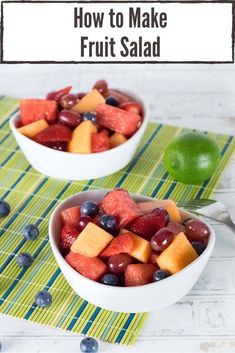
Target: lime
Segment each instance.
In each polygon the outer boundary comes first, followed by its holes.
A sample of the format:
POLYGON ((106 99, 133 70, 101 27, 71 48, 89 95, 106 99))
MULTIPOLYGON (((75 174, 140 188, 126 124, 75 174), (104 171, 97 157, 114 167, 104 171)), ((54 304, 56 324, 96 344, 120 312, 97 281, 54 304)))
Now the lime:
POLYGON ((220 160, 220 152, 217 143, 212 139, 206 135, 195 132, 190 132, 177 137, 166 147, 164 154, 164 164, 166 169, 172 177, 176 180, 186 184, 198 184, 210 178, 216 170, 220 160))

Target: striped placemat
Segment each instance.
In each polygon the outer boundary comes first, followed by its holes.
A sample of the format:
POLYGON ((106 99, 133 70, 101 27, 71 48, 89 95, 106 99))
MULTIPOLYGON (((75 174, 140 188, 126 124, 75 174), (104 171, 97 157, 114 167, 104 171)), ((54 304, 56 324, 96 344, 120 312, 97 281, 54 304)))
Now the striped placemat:
POLYGON ((231 136, 207 133, 215 137, 220 147, 222 158, 218 169, 210 181, 197 186, 188 186, 175 182, 164 169, 162 162, 162 154, 165 147, 173 137, 188 130, 154 123, 149 124, 135 156, 126 168, 108 177, 82 182, 71 182, 61 181, 46 177, 40 174, 30 166, 17 145, 9 130, 8 119, 18 109, 18 100, 7 97, 0 97, 0 199, 5 199, 11 206, 12 210, 9 216, 0 220, 0 312, 4 314, 57 328, 68 330, 76 333, 88 335, 113 343, 132 345, 136 340, 146 318, 147 314, 137 314, 117 313, 101 309, 88 303, 73 292, 63 276, 54 259, 48 240, 48 223, 51 213, 60 201, 74 193, 89 189, 103 189, 117 187, 122 187, 134 192, 160 198, 171 198, 175 200, 190 198, 210 197, 235 147, 235 139, 231 136), (53 296, 53 303, 51 307, 43 310, 35 307, 34 302, 35 293, 43 289, 49 290, 53 296), (34 241, 25 241, 22 236, 22 228, 29 223, 36 223, 41 231, 38 239, 34 241), (33 266, 26 270, 21 268, 16 264, 15 257, 20 252, 29 252, 35 259, 33 266))

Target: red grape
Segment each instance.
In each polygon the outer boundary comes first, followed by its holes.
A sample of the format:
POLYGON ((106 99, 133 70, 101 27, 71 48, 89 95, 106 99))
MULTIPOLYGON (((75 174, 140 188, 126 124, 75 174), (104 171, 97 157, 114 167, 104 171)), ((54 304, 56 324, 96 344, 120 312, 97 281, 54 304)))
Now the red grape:
POLYGON ((64 109, 59 113, 58 117, 58 121, 62 124, 67 126, 71 128, 75 128, 76 127, 81 123, 82 119, 81 115, 75 112, 73 112, 69 110, 64 109))
POLYGON ((110 257, 107 264, 108 265, 108 269, 113 273, 123 273, 127 266, 133 262, 132 259, 132 258, 129 254, 123 253, 119 253, 121 254, 118 254, 110 256, 110 257))
POLYGON ((49 146, 51 147, 50 148, 60 151, 66 151, 67 149, 67 143, 58 141, 59 142, 55 142, 49 146))
POLYGON ((81 92, 77 94, 78 99, 82 99, 86 94, 85 92, 81 92))
POLYGON ((170 244, 172 241, 174 236, 172 230, 171 232, 167 227, 160 229, 151 239, 151 245, 154 251, 162 251, 166 249, 170 244))
POLYGON ((175 236, 176 235, 177 235, 182 232, 185 233, 185 226, 179 223, 175 222, 170 222, 167 224, 167 228, 171 230, 175 236))
POLYGON ((108 85, 106 81, 104 80, 100 80, 98 81, 97 81, 93 87, 93 88, 98 90, 102 95, 106 93, 108 89, 108 85))
POLYGON ((201 241, 208 238, 210 234, 210 231, 207 225, 203 222, 199 220, 195 219, 191 219, 186 222, 185 228, 187 236, 192 240, 196 240, 201 241))
POLYGON ((85 228, 88 223, 92 221, 91 217, 87 216, 81 216, 78 221, 78 229, 82 231, 85 228))
POLYGON ((63 96, 60 101, 60 105, 65 109, 71 109, 79 100, 77 96, 78 95, 72 94, 67 94, 63 96))

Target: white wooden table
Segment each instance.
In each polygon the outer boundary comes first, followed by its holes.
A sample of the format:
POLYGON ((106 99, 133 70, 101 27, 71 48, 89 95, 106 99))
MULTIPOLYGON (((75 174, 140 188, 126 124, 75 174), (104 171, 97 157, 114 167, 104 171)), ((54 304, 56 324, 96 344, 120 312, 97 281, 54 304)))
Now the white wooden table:
MULTIPOLYGON (((88 89, 97 79, 107 78, 113 87, 127 87, 137 91, 149 100, 151 120, 167 123, 221 132, 235 135, 235 65, 229 65, 121 65, 18 65, 0 65, 0 94, 10 95, 18 97, 42 96, 50 90, 72 84, 79 90, 88 89)), ((217 237, 216 246, 207 268, 196 285, 190 293, 178 303, 166 309, 151 314, 135 346, 130 349, 125 347, 107 344, 100 341, 100 352, 115 353, 128 352, 143 353, 141 352, 178 353, 235 353, 235 235, 220 225, 214 225, 217 237)), ((79 352, 80 337, 59 330, 51 329, 18 320, 0 316, 0 339, 3 345, 4 352, 13 353, 45 353, 79 352)), ((215 195, 217 199, 225 202, 230 208, 235 222, 235 155, 220 183, 215 195)))

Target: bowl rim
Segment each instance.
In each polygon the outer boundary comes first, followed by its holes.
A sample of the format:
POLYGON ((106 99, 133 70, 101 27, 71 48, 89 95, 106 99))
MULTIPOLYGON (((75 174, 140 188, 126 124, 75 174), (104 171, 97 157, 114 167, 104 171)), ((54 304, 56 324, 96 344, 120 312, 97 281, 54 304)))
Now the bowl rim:
POLYGON ((55 154, 60 153, 61 156, 76 156, 70 158, 76 158, 77 155, 81 158, 84 158, 88 156, 101 156, 110 154, 114 151, 124 149, 135 139, 140 135, 142 135, 149 121, 149 106, 147 101, 145 98, 143 99, 133 92, 128 90, 121 90, 125 93, 129 94, 139 102, 141 103, 143 107, 144 115, 140 126, 136 132, 126 141, 122 144, 113 148, 100 152, 84 154, 78 153, 72 153, 65 151, 59 151, 49 148, 48 147, 38 143, 32 139, 20 133, 17 129, 15 125, 16 122, 19 118, 19 109, 10 117, 9 124, 11 129, 13 133, 32 144, 37 144, 38 148, 42 148, 42 150, 55 154))
MULTIPOLYGON (((65 267, 80 278, 86 283, 108 290, 112 290, 125 291, 129 290, 131 291, 142 290, 147 287, 150 288, 150 286, 163 285, 168 281, 168 282, 180 276, 182 273, 190 271, 190 269, 198 264, 207 254, 212 252, 214 247, 215 241, 215 233, 213 228, 207 222, 203 221, 210 229, 210 234, 209 241, 206 248, 202 254, 196 259, 194 261, 178 272, 164 279, 164 281, 154 282, 139 286, 131 286, 127 287, 115 286, 108 286, 98 282, 92 280, 84 276, 74 269, 66 262, 59 249, 55 242, 54 238, 52 234, 52 224, 57 213, 62 211, 60 209, 62 205, 75 197, 84 193, 92 192, 96 193, 98 192, 102 192, 106 193, 112 189, 98 189, 96 190, 88 190, 82 191, 72 195, 60 202, 51 215, 49 222, 49 240, 54 256, 56 252, 56 261, 58 255, 59 257, 65 267)), ((130 193, 131 197, 135 198, 142 197, 148 200, 155 200, 154 198, 147 196, 135 193, 130 193)), ((181 213, 192 218, 201 220, 200 218, 189 212, 181 208, 178 209, 182 212, 181 213)), ((60 264, 57 265, 61 268, 60 264)))

